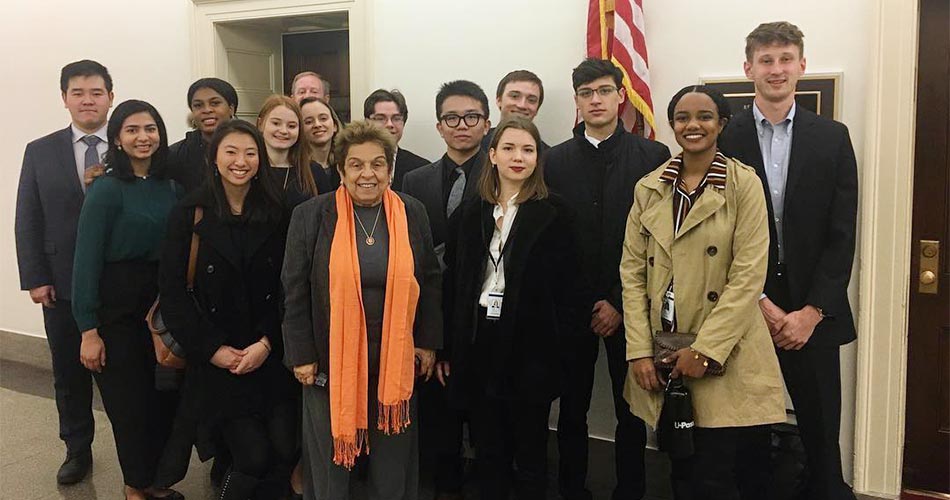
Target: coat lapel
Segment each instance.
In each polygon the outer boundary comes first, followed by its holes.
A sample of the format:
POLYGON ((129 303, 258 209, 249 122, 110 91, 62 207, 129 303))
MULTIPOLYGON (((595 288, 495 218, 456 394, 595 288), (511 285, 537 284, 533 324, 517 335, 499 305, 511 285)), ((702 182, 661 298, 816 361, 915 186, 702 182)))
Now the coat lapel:
MULTIPOLYGON (((532 249, 540 236, 557 216, 556 210, 551 204, 543 200, 531 200, 520 205, 509 236, 511 240, 511 247, 506 255, 504 264, 506 295, 506 306, 511 310, 517 310, 522 287, 524 270, 528 265, 528 260, 532 253, 532 249)), ((491 206, 489 206, 488 219, 492 224, 491 206)))
POLYGON ((812 126, 815 122, 816 115, 798 106, 794 119, 792 135, 792 142, 786 181, 785 198, 785 205, 788 206, 788 200, 792 198, 807 166, 807 146, 814 143, 811 137, 812 131, 812 126))
MULTIPOLYGON (((661 200, 656 203, 652 203, 650 207, 641 214, 640 219, 643 228, 646 229, 668 256, 672 257, 671 247, 674 237, 673 231, 672 208, 672 198, 673 190, 669 188, 661 190, 658 185, 653 187, 657 190, 658 196, 661 196, 661 200)), ((653 184, 660 182, 653 177, 648 180, 653 184)))
POLYGON ((232 242, 230 232, 226 224, 218 218, 214 211, 206 209, 202 220, 195 226, 194 230, 199 236, 201 245, 206 244, 214 248, 216 252, 223 256, 235 269, 241 269, 241 259, 232 242))
POLYGON ((56 153, 58 162, 65 170, 64 174, 65 178, 71 180, 70 184, 77 195, 84 200, 84 192, 82 186, 83 179, 79 178, 72 141, 72 129, 68 125, 60 134, 60 140, 57 141, 57 146, 56 153))
MULTIPOLYGON (((479 151, 471 168, 467 176, 463 196, 463 200, 469 200, 478 197, 478 184, 481 172, 484 162, 485 155, 483 152, 479 151)), ((440 194, 441 192, 441 185, 440 187, 440 194)), ((439 178, 441 179, 441 174, 439 178)))
POLYGON ((691 208, 674 239, 678 239, 719 210, 725 203, 725 198, 716 187, 707 186, 697 200, 695 205, 691 208))

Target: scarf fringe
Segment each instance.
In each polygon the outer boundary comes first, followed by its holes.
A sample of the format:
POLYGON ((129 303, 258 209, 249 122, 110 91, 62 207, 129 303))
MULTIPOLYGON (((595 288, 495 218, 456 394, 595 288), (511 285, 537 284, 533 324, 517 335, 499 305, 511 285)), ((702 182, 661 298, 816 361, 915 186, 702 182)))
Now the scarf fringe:
POLYGON ((333 461, 337 465, 344 466, 348 471, 354 467, 356 458, 364 451, 369 454, 368 429, 357 429, 355 436, 341 437, 333 437, 334 453, 333 461))
POLYGON ((409 400, 403 400, 391 405, 384 405, 382 402, 378 403, 378 416, 377 429, 384 432, 384 434, 389 435, 398 434, 404 431, 411 423, 409 412, 409 400))

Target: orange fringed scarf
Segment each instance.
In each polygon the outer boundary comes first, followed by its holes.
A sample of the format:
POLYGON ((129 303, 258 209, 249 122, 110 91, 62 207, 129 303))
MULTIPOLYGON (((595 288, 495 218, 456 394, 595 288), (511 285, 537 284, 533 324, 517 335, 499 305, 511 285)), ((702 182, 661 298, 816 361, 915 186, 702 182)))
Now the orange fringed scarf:
MULTIPOLYGON (((330 251, 329 270, 330 299, 329 370, 330 421, 334 447, 334 463, 350 469, 363 451, 369 453, 368 430, 368 367, 367 330, 361 294, 361 283, 353 203, 344 186, 336 190, 337 222, 330 251)), ((409 425, 409 400, 412 394, 414 379, 414 358, 413 327, 420 289, 414 275, 414 260, 410 245, 405 204, 390 188, 383 194, 383 204, 389 235, 389 248, 378 387, 379 410, 377 428, 387 434, 399 434, 409 425)))

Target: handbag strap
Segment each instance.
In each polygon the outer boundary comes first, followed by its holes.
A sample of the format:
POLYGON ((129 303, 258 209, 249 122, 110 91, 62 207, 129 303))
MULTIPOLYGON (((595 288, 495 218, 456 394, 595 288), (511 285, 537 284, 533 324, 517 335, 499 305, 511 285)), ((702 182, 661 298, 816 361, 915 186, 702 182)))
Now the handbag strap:
POLYGON ((203 216, 203 207, 197 205, 195 209, 192 235, 187 272, 187 286, 188 290, 192 290, 194 286, 194 282, 196 271, 197 258, 199 243, 199 237, 197 233, 194 229, 201 220, 203 216))

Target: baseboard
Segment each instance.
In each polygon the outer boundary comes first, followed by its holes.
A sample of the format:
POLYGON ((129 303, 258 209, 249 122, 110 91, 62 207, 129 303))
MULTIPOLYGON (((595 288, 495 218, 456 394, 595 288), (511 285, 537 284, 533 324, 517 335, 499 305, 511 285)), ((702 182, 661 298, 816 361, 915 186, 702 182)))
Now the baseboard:
POLYGON ((45 337, 41 337, 28 334, 13 332, 5 330, 0 330, 0 364, 4 361, 11 361, 26 364, 34 367, 51 371, 52 367, 48 344, 45 337))

